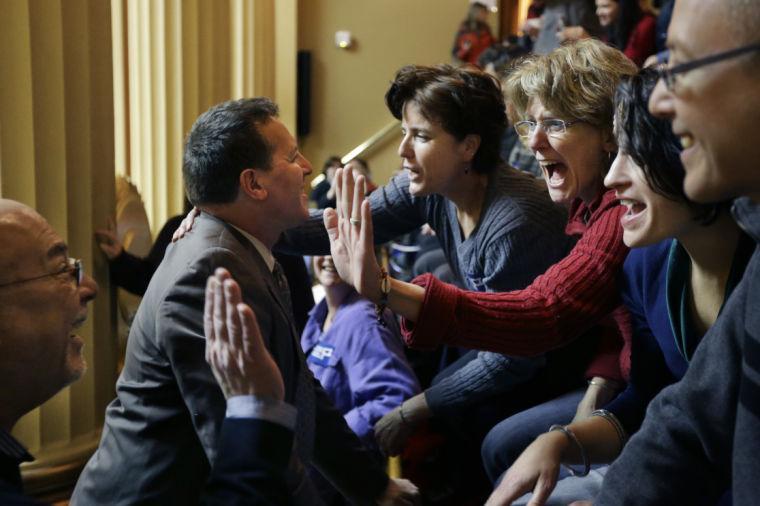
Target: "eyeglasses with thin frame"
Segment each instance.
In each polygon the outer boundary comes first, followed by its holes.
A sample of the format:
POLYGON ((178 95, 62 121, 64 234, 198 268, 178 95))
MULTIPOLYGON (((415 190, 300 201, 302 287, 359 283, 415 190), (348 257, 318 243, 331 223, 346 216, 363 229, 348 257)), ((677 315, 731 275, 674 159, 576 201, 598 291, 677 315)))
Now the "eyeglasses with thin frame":
POLYGON ((526 120, 518 122, 513 126, 520 138, 528 138, 534 133, 537 127, 541 128, 550 136, 557 137, 563 135, 566 131, 566 129, 578 123, 582 122, 582 120, 577 120, 565 121, 561 119, 548 119, 537 122, 526 120))
POLYGON ((755 43, 701 58, 670 67, 662 67, 658 70, 660 79, 664 81, 668 91, 673 92, 676 86, 678 76, 692 70, 708 65, 729 59, 734 58, 747 53, 760 50, 760 43, 755 43))
POLYGON ((58 276, 64 274, 71 274, 76 281, 77 287, 81 286, 84 275, 84 269, 82 260, 69 257, 67 260, 67 265, 63 270, 34 277, 15 281, 13 282, 0 285, 1 288, 35 281, 49 277, 58 276))

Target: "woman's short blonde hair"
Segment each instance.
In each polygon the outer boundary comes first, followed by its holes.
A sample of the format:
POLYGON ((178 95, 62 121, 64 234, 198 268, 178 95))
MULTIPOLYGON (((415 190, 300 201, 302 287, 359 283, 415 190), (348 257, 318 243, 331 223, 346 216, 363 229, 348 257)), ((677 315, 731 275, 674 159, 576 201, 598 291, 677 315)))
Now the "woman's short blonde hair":
POLYGON ((513 123, 524 119, 531 99, 538 99, 544 107, 561 118, 581 120, 601 129, 612 129, 614 110, 613 101, 616 88, 623 75, 636 75, 638 68, 621 52, 596 39, 584 39, 561 46, 549 54, 530 56, 520 62, 504 80, 505 98, 515 107, 510 109, 510 119, 513 123))

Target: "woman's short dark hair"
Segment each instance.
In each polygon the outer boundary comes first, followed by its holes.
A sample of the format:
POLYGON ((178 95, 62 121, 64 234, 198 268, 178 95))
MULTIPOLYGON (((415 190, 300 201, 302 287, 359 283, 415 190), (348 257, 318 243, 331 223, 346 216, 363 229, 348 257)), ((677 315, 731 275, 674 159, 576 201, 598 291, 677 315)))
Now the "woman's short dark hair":
POLYGON ((645 68, 635 75, 623 77, 615 93, 616 112, 615 116, 616 132, 619 148, 631 157, 642 170, 647 184, 657 193, 671 200, 685 203, 692 209, 695 219, 705 225, 713 222, 721 209, 727 207, 728 203, 714 204, 697 204, 687 198, 683 188, 685 172, 680 159, 681 146, 677 137, 673 134, 670 121, 652 116, 648 109, 648 99, 659 78, 658 72, 651 68, 645 68))
POLYGON ((501 164, 500 153, 500 142, 507 123, 504 101, 499 81, 494 77, 473 67, 463 67, 457 68, 450 65, 422 66, 410 65, 400 69, 385 96, 387 107, 396 119, 402 119, 404 103, 413 102, 419 106, 422 115, 429 121, 437 123, 447 132, 460 141, 472 133, 480 137, 480 146, 472 162, 472 170, 479 173, 487 173, 493 171, 501 164))
POLYGON ((199 116, 186 139, 183 160, 183 174, 187 198, 194 205, 227 203, 233 201, 238 194, 240 173, 247 168, 257 168, 267 170, 270 166, 272 148, 258 130, 258 126, 265 123, 278 115, 278 107, 269 98, 247 98, 217 104, 199 116))

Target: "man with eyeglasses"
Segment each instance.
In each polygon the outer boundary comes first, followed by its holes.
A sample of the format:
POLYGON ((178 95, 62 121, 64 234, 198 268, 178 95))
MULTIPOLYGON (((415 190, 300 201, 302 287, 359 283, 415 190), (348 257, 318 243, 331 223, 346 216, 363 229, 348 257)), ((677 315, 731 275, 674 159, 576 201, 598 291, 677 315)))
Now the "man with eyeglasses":
MULTIPOLYGON (((643 426, 608 472, 597 505, 637 504, 713 504, 757 505, 760 501, 760 249, 756 249, 742 280, 721 310, 716 323, 705 335, 682 381, 664 390, 651 403, 643 426)), ((697 202, 718 202, 734 198, 733 217, 751 237, 760 243, 760 131, 756 128, 760 112, 760 3, 756 0, 677 0, 668 34, 671 59, 648 103, 652 113, 672 119, 674 132, 679 136, 684 149, 681 156, 686 172, 684 185, 686 194, 697 202)))
POLYGON ((83 273, 81 261, 69 258, 66 244, 45 219, 32 209, 15 201, 0 199, 0 299, 0 416, 0 504, 34 504, 21 495, 18 464, 33 459, 22 445, 10 435, 11 429, 22 416, 37 407, 84 374, 86 365, 82 352, 84 343, 76 332, 87 319, 87 304, 95 298, 98 288, 94 280, 83 273))
MULTIPOLYGON (((87 320, 88 306, 99 290, 96 282, 82 270, 82 261, 68 257, 67 245, 44 218, 28 206, 11 200, 0 199, 0 311, 0 469, 0 505, 41 505, 36 500, 23 496, 19 465, 34 458, 10 433, 16 422, 25 414, 36 408, 65 387, 81 378, 87 368, 82 352, 84 342, 75 332, 87 320)), ((226 397, 250 395, 256 399, 279 404, 284 416, 276 422, 261 417, 225 418, 220 437, 219 456, 200 501, 205 504, 236 504, 283 505, 291 502, 284 476, 293 439, 292 428, 295 408, 283 404, 283 381, 277 366, 264 346, 262 337, 250 308, 246 308, 237 327, 225 327, 230 318, 211 318, 217 314, 231 314, 231 308, 240 309, 240 294, 225 285, 224 293, 210 297, 205 326, 210 345, 207 354, 215 375, 226 397)), ((208 286, 220 288, 230 275, 221 271, 208 286)), ((125 463, 114 460, 113 465, 116 470, 125 463)), ((123 482, 121 487, 130 488, 130 483, 123 482)))

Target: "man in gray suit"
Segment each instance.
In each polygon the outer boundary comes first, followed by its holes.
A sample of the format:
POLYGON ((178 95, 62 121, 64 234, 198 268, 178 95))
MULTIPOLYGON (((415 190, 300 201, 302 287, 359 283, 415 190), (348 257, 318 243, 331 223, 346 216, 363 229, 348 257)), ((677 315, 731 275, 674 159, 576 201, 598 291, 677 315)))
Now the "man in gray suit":
MULTIPOLYGON (((308 219, 303 178, 313 170, 284 125, 277 118, 277 106, 266 98, 234 100, 215 106, 198 118, 186 141, 183 168, 187 197, 202 211, 192 231, 168 249, 164 260, 154 275, 131 328, 124 369, 116 385, 117 397, 108 407, 101 445, 84 469, 72 498, 74 504, 196 504, 215 456, 221 423, 225 416, 225 400, 204 357, 203 307, 206 280, 219 266, 227 269, 243 288, 243 301, 253 308, 271 354, 283 374, 286 402, 298 408, 290 487, 301 504, 318 504, 301 465, 312 462, 349 500, 362 504, 402 504, 417 491, 408 482, 389 480, 378 463, 374 462, 306 368, 294 324, 286 282, 270 251, 282 231, 308 219)), ((264 402, 230 403, 226 409, 227 416, 252 415, 265 419, 278 406, 264 402)))

